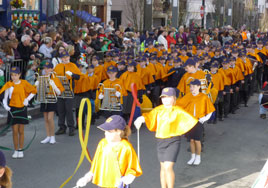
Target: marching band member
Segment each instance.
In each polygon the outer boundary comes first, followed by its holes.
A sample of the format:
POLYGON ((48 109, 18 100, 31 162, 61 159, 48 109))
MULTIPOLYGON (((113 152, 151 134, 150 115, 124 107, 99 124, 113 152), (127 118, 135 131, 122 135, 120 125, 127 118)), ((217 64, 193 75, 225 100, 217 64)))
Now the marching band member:
MULTIPOLYGON (((79 109, 81 101, 84 98, 89 98, 90 92, 90 87, 91 84, 87 74, 83 74, 83 73, 81 75, 79 79, 80 80, 74 80, 75 85, 74 90, 74 106, 76 110, 76 130, 78 127, 78 121, 79 109)), ((85 126, 84 123, 86 114, 85 110, 83 111, 82 120, 82 127, 84 130, 85 126)), ((82 73, 84 67, 82 65, 79 61, 76 65, 82 73)))
POLYGON ((183 75, 177 87, 178 90, 184 95, 190 92, 189 81, 190 83, 189 79, 205 79, 206 77, 206 73, 201 70, 198 70, 196 67, 196 62, 193 58, 189 58, 185 63, 183 66, 187 72, 183 75))
POLYGON ((103 81, 105 78, 105 70, 103 65, 99 65, 99 57, 97 56, 93 56, 91 61, 93 66, 94 66, 94 73, 98 78, 99 80, 98 81, 99 83, 103 81))
POLYGON ((131 132, 125 121, 121 116, 117 115, 113 115, 106 120, 104 123, 97 127, 105 132, 105 138, 100 141, 97 147, 91 166, 90 171, 78 180, 76 185, 79 187, 84 187, 87 183, 91 182, 99 187, 103 187, 116 188, 123 184, 124 185, 130 185, 135 179, 137 177, 142 175, 142 170, 139 163, 138 158, 134 149, 130 142, 128 141, 128 137, 131 132))
POLYGON ((98 100, 96 97, 97 89, 100 82, 99 78, 95 73, 95 69, 93 65, 91 64, 89 64, 86 70, 87 70, 87 75, 89 80, 90 86, 89 98, 92 106, 91 114, 92 118, 91 121, 93 125, 95 123, 96 115, 97 115, 96 113, 98 110, 96 104, 98 104, 99 101, 98 100))
MULTIPOLYGON (((74 136, 74 128, 73 110, 72 112, 74 100, 73 98, 59 98, 58 101, 57 105, 57 109, 59 117, 58 124, 59 128, 57 132, 55 133, 56 135, 65 134, 66 131, 65 118, 67 119, 67 125, 69 129, 69 136, 74 136)), ((70 56, 68 52, 67 51, 63 51, 59 56, 63 62, 55 66, 54 72, 55 72, 57 76, 66 76, 70 84, 70 88, 72 91, 74 87, 74 83, 73 80, 79 80, 82 74, 75 64, 71 62, 70 61, 70 56)))
POLYGON ((12 154, 12 158, 23 158, 24 156, 22 149, 23 149, 24 141, 24 124, 28 124, 27 115, 27 107, 29 103, 29 102, 34 96, 37 92, 36 88, 29 83, 25 80, 20 79, 21 73, 21 71, 19 67, 12 67, 10 71, 11 75, 11 81, 6 82, 6 83, 2 88, 0 91, 0 94, 5 91, 3 102, 3 107, 4 105, 5 110, 9 111, 8 116, 8 123, 12 123, 13 142, 15 151, 13 155, 12 154), (25 119, 22 119, 11 116, 11 113, 16 111, 17 113, 13 116, 18 116, 23 118, 25 119), (8 104, 8 99, 10 100, 8 104))
POLYGON ((231 108, 230 106, 231 104, 231 95, 233 92, 233 88, 236 80, 235 79, 234 73, 232 69, 230 69, 230 61, 228 59, 224 59, 222 63, 222 65, 223 67, 218 71, 224 74, 226 79, 224 91, 223 93, 224 97, 224 118, 227 118, 228 116, 228 114, 231 108))
POLYGON ((173 168, 178 156, 180 148, 181 137, 180 136, 187 132, 195 126, 198 120, 178 106, 175 106, 176 100, 176 92, 174 88, 164 88, 160 96, 163 104, 154 108, 153 110, 147 113, 143 113, 142 116, 138 117, 134 123, 137 129, 140 129, 142 123, 145 123, 148 129, 153 132, 156 132, 155 136, 157 139, 157 147, 158 159, 160 163, 160 180, 162 188, 174 188, 175 180, 175 174, 173 168))
POLYGON ((186 72, 184 68, 182 66, 182 62, 180 58, 179 57, 174 60, 174 66, 173 68, 169 70, 168 75, 169 73, 172 74, 168 76, 167 87, 174 87, 172 88, 177 89, 177 87, 182 77, 185 73, 186 72))
POLYGON ((176 105, 180 106, 181 107, 187 112, 192 115, 197 119, 199 120, 199 122, 194 128, 189 131, 188 135, 190 138, 190 142, 191 154, 192 152, 191 159, 186 163, 189 165, 199 165, 201 162, 201 148, 202 150, 201 141, 203 129, 202 127, 205 122, 210 119, 211 116, 215 109, 211 101, 206 94, 200 92, 201 90, 201 82, 197 79, 196 79, 190 82, 190 89, 191 93, 186 94, 185 96, 177 100, 176 105))
POLYGON ((211 73, 213 84, 213 88, 217 89, 218 93, 218 95, 214 105, 216 110, 215 118, 213 121, 214 124, 216 124, 217 120, 217 116, 219 116, 219 120, 222 121, 223 119, 224 102, 223 98, 223 94, 225 83, 226 78, 221 74, 218 70, 219 65, 218 62, 213 62, 211 66, 211 73))
POLYGON ((187 46, 183 46, 180 51, 181 53, 181 55, 179 55, 179 58, 182 60, 183 64, 190 58, 187 56, 187 46))
MULTIPOLYGON (((46 135, 48 136, 43 140, 40 142, 43 144, 49 143, 51 144, 55 144, 56 142, 54 130, 55 129, 54 120, 54 114, 57 109, 57 103, 41 103, 40 108, 40 112, 43 112, 44 117, 45 121, 46 135)), ((49 87, 54 91, 56 95, 61 95, 61 94, 64 90, 64 88, 61 83, 59 79, 53 74, 53 64, 49 61, 48 61, 44 64, 43 68, 44 67, 45 76, 49 76, 50 80, 49 81, 49 87)), ((35 85, 37 88, 38 91, 39 89, 39 81, 37 81, 36 80, 35 85)))
MULTIPOLYGON (((126 95, 126 91, 124 89, 123 84, 121 80, 121 79, 116 78, 116 73, 117 75, 118 69, 114 66, 109 66, 107 69, 107 74, 109 78, 103 82, 103 87, 102 85, 99 91, 98 98, 100 100, 104 99, 104 97, 110 97, 108 96, 104 96, 104 89, 107 88, 113 88, 116 90, 114 94, 115 96, 121 104, 123 103, 122 96, 125 95, 126 95)), ((104 111, 104 116, 107 118, 112 115, 114 115, 119 112, 113 111, 105 112, 104 111)))
POLYGON ((138 98, 141 104, 143 100, 142 97, 142 96, 145 90, 145 86, 142 83, 142 81, 137 72, 136 63, 135 61, 131 61, 128 63, 127 70, 127 71, 121 75, 120 80, 122 81, 124 90, 126 91, 125 95, 123 95, 123 115, 126 120, 128 119, 131 112, 132 105, 133 101, 133 97, 131 91, 131 84, 134 83, 136 84, 138 93, 138 98))

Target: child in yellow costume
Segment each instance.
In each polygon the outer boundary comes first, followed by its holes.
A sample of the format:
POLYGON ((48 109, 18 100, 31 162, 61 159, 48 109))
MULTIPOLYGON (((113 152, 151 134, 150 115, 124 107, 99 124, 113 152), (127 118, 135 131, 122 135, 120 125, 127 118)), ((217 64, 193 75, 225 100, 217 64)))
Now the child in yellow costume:
MULTIPOLYGON (((121 80, 116 77, 117 73, 118 73, 118 69, 114 66, 109 66, 107 69, 107 74, 109 78, 110 79, 105 80, 100 88, 98 95, 98 99, 101 100, 105 98, 103 97, 110 97, 108 96, 104 96, 104 89, 107 88, 112 88, 116 90, 114 93, 110 93, 114 96, 111 97, 116 97, 118 101, 122 104, 123 102, 123 95, 127 95, 127 94, 123 86, 123 84, 121 80)), ((104 114, 104 115, 106 118, 119 112, 115 111, 106 111, 104 114)))
POLYGON ((12 154, 12 158, 23 158, 24 156, 22 149, 23 149, 24 141, 24 124, 28 124, 27 115, 27 107, 29 102, 34 96, 37 92, 36 88, 30 84, 30 83, 25 80, 20 79, 21 73, 20 68, 18 67, 12 67, 10 71, 11 75, 11 80, 5 83, 5 84, 2 88, 1 87, 0 94, 4 92, 3 107, 4 107, 6 111, 10 111, 10 113, 8 113, 8 123, 12 123, 12 127, 13 141, 15 151, 13 155, 12 154), (14 117, 10 114, 15 111, 18 111, 15 116, 19 116, 23 118, 25 119, 23 119, 14 117), (8 98, 9 100, 10 98, 9 103, 8 102, 8 98))
POLYGON ((99 187, 114 188, 118 187, 120 184, 129 185, 133 182, 135 178, 142 175, 142 170, 139 163, 138 158, 134 149, 130 142, 128 141, 128 137, 130 134, 130 128, 126 124, 125 120, 121 116, 117 115, 113 115, 107 119, 105 123, 104 123, 97 127, 105 132, 105 137, 99 143, 92 162, 90 171, 83 177, 78 180, 76 185, 79 187, 84 187, 87 183, 91 182, 99 187))
POLYGON ((199 122, 194 128, 190 130, 189 134, 188 134, 190 138, 190 146, 192 155, 190 160, 189 160, 187 164, 190 165, 199 165, 201 162, 201 141, 203 130, 203 124, 208 120, 209 120, 212 114, 215 110, 214 106, 211 101, 206 94, 200 92, 201 84, 201 82, 197 79, 196 79, 190 82, 190 89, 191 93, 186 94, 185 96, 178 100, 176 104, 181 107, 190 114, 192 115, 199 120, 199 122))
POLYGON ((160 97, 162 101, 163 105, 158 106, 148 113, 143 113, 142 116, 138 117, 134 123, 137 129, 140 129, 142 123, 146 123, 147 128, 151 131, 156 132, 157 143, 158 159, 160 163, 160 179, 162 188, 174 188, 175 180, 175 174, 173 168, 178 156, 180 148, 181 136, 193 128, 197 124, 198 120, 178 106, 175 106, 176 98, 176 92, 174 88, 169 87, 162 90, 160 97))

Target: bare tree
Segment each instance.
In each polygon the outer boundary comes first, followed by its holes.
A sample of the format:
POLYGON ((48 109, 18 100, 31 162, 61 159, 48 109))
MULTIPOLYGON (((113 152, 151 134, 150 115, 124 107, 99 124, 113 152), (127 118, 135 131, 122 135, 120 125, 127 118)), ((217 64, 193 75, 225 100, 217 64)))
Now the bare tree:
POLYGON ((144 11, 144 0, 126 0, 126 5, 125 3, 127 13, 126 16, 127 20, 132 23, 133 23, 134 28, 137 30, 142 31, 143 29, 144 11))

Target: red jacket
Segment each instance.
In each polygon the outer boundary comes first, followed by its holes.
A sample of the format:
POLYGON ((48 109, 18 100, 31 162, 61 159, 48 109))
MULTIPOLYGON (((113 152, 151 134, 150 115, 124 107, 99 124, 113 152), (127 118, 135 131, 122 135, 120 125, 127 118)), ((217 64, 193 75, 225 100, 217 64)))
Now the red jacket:
POLYGON ((176 44, 176 40, 172 37, 169 36, 169 34, 166 38, 166 39, 168 43, 168 48, 170 48, 170 45, 171 43, 176 44))

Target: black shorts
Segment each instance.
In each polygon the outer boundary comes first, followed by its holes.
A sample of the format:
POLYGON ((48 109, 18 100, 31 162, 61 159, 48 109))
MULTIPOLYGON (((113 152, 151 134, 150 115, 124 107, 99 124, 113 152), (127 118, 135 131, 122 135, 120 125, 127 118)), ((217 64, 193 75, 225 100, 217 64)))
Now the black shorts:
POLYGON ((198 122, 188 133, 187 136, 188 134, 189 138, 194 140, 201 141, 203 133, 203 124, 202 124, 198 122))
POLYGON ((16 107, 9 107, 11 108, 10 112, 8 112, 7 124, 11 123, 12 120, 12 124, 10 125, 21 124, 28 124, 29 122, 30 121, 26 119, 28 118, 27 114, 27 107, 18 108, 16 107), (10 113, 11 112, 15 112, 17 113, 13 114, 13 118, 10 113), (17 117, 19 118, 16 118, 17 117))
POLYGON ((57 103, 41 103, 40 108, 40 112, 53 112, 57 111, 57 103))
POLYGON ((178 136, 170 138, 162 139, 157 138, 157 146, 158 160, 161 162, 169 161, 170 162, 176 162, 178 154, 179 154, 181 139, 181 137, 179 136, 178 136))

